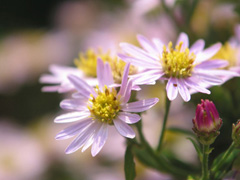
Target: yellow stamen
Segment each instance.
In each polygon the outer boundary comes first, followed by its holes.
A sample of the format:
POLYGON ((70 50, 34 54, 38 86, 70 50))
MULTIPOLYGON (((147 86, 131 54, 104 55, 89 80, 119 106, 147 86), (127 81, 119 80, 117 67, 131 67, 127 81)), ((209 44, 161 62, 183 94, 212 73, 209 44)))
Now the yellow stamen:
MULTIPOLYGON (((90 49, 84 54, 85 53, 80 53, 79 56, 79 58, 74 60, 74 64, 85 73, 86 76, 92 77, 96 77, 97 75, 97 58, 101 58, 105 64, 105 62, 108 62, 110 64, 112 71, 113 78, 115 83, 121 83, 122 77, 126 63, 118 58, 117 56, 112 56, 110 52, 110 51, 103 53, 101 49, 97 49, 99 50, 96 52, 93 51, 95 50, 90 49)), ((129 76, 130 75, 136 74, 137 70, 134 66, 130 66, 129 72, 129 76)))
POLYGON ((235 66, 237 65, 237 49, 233 47, 227 42, 221 47, 221 49, 211 58, 214 59, 223 59, 228 61, 229 63, 229 65, 224 69, 229 69, 227 68, 235 66))
POLYGON ((113 124, 113 120, 117 115, 120 109, 120 96, 117 95, 117 91, 113 88, 111 89, 106 86, 104 86, 103 91, 100 91, 99 87, 97 86, 95 90, 97 94, 98 95, 94 98, 93 94, 89 99, 88 103, 89 103, 88 109, 89 109, 91 113, 91 118, 92 116, 93 120, 97 120, 103 123, 107 123, 111 125, 113 124))
POLYGON ((184 49, 186 50, 181 50, 183 43, 184 42, 180 42, 177 46, 176 44, 175 49, 172 48, 172 42, 169 42, 168 47, 168 51, 165 45, 163 48, 162 58, 161 60, 163 64, 163 69, 165 72, 166 77, 184 78, 192 76, 191 75, 191 74, 193 67, 193 63, 196 57, 194 53, 190 53, 188 48, 184 49))

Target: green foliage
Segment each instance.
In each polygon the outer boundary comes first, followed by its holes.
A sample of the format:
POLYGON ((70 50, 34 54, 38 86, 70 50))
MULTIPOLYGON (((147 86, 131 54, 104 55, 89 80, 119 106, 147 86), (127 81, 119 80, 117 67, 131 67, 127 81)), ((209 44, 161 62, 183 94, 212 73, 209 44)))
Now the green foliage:
POLYGON ((125 156, 124 167, 125 175, 125 179, 128 180, 134 180, 136 176, 135 167, 134 157, 132 151, 132 146, 130 145, 128 145, 126 149, 125 156))

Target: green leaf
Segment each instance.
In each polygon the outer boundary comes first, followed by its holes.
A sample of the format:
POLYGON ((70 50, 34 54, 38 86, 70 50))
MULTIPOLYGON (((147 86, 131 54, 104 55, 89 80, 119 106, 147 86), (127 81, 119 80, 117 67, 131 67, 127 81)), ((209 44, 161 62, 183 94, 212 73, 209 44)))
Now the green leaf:
POLYGON ((186 138, 191 141, 199 157, 200 161, 202 161, 202 156, 203 158, 202 151, 200 149, 199 145, 195 142, 196 141, 191 138, 186 138))
POLYGON ((171 132, 176 133, 187 135, 189 135, 193 137, 195 137, 194 133, 191 131, 184 129, 176 127, 170 127, 166 129, 168 130, 167 131, 171 132))
POLYGON ((136 176, 135 170, 135 166, 134 157, 132 151, 132 146, 130 145, 128 145, 125 153, 125 160, 124 164, 125 178, 127 180, 134 180, 136 176))

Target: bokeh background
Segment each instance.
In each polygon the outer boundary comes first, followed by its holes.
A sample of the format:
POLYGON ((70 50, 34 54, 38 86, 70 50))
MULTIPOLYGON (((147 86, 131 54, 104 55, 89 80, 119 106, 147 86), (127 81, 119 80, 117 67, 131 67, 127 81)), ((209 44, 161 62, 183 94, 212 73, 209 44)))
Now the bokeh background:
MULTIPOLYGON (((68 156, 63 151, 72 140, 56 141, 55 136, 65 125, 54 124, 53 119, 62 112, 59 106, 59 102, 70 94, 46 93, 41 92, 42 84, 39 83, 39 78, 42 74, 47 73, 50 64, 74 66, 73 60, 77 57, 79 52, 84 52, 90 48, 96 49, 100 47, 105 51, 115 52, 120 51, 118 44, 122 42, 136 43, 136 34, 142 34, 149 38, 158 37, 164 42, 175 41, 180 31, 188 32, 192 44, 196 39, 203 38, 208 46, 217 42, 227 42, 234 34, 234 27, 239 23, 240 5, 238 0, 166 0, 166 7, 172 11, 167 12, 160 0, 90 0, 86 1, 74 0, 46 0, 36 1, 26 0, 22 1, 16 0, 1 0, 0 5, 0 180, 103 180, 124 180, 123 164, 125 148, 125 140, 113 130, 106 144, 97 157, 92 158, 89 151, 82 153, 78 151, 68 156)), ((180 127, 191 131, 196 104, 200 102, 200 98, 207 98, 214 101, 224 122, 220 135, 214 145, 215 148, 210 158, 212 159, 226 149, 231 142, 231 124, 240 118, 240 78, 234 78, 220 87, 211 87, 212 95, 194 94, 190 102, 184 104, 180 97, 172 103, 168 126, 180 127)), ((156 146, 160 132, 164 109, 164 86, 158 82, 156 86, 147 86, 138 94, 138 98, 151 97, 160 97, 160 102, 155 107, 143 115, 143 129, 147 139, 151 145, 156 146)), ((182 159, 198 166, 198 159, 193 147, 184 135, 175 134, 168 132, 165 145, 182 159)), ((136 159, 138 180, 171 179, 167 175, 159 173, 140 164, 136 159)))

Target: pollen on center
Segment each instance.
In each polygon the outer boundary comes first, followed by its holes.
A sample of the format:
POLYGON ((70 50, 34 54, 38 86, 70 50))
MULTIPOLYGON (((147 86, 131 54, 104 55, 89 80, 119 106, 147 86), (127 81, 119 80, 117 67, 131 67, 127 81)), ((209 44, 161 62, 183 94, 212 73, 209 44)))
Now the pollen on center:
POLYGON ((104 123, 113 124, 113 120, 117 115, 120 109, 120 96, 118 96, 116 90, 113 88, 111 89, 106 86, 105 85, 102 91, 101 91, 98 86, 97 86, 95 90, 97 94, 97 95, 95 98, 92 94, 91 97, 89 99, 88 103, 88 108, 91 113, 91 118, 92 116, 93 120, 97 120, 104 123))
POLYGON ((183 42, 180 42, 179 44, 175 46, 175 50, 172 46, 172 42, 169 42, 168 46, 168 50, 164 45, 161 60, 163 65, 163 69, 167 77, 183 78, 190 77, 193 67, 193 63, 196 57, 197 56, 193 53, 190 53, 190 52, 189 48, 182 49, 183 42))

